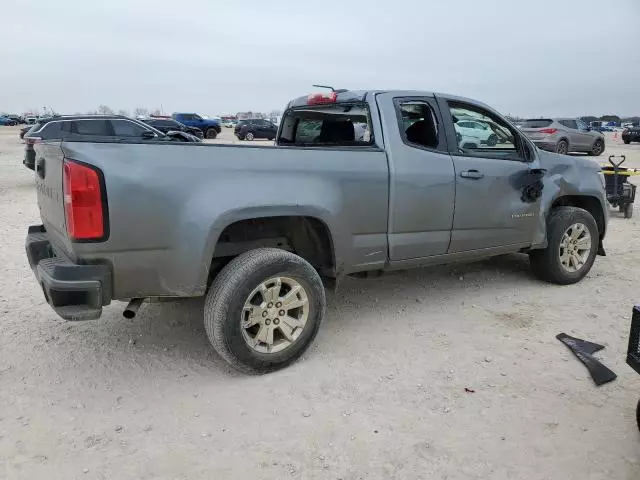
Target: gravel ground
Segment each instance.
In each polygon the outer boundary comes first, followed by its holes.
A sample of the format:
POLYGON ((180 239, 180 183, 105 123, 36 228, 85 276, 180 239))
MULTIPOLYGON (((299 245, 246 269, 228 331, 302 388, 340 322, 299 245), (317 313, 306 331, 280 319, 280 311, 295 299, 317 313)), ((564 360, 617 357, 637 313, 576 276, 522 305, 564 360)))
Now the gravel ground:
MULTIPOLYGON (((628 221, 614 213, 606 243, 608 257, 599 257, 590 275, 579 285, 560 287, 537 282, 529 273, 526 256, 511 255, 475 264, 410 271, 373 280, 346 280, 337 294, 328 294, 328 316, 312 348, 298 363, 280 372, 260 377, 246 377, 231 370, 210 350, 202 323, 201 300, 147 304, 133 321, 122 318, 123 304, 117 302, 106 308, 101 320, 79 323, 61 322, 47 305, 26 262, 23 245, 27 225, 39 222, 32 174, 21 166, 23 146, 15 128, 0 127, 0 211, 2 266, 0 293, 0 479, 190 479, 213 478, 256 479, 541 479, 638 480, 640 476, 640 436, 635 425, 635 406, 640 396, 640 378, 624 362, 631 307, 640 300, 640 215, 628 221), (600 358, 619 375, 616 381, 596 389, 583 366, 553 337, 562 332, 607 345, 600 358)), ((609 138, 607 153, 629 153, 629 163, 640 167, 640 144, 628 146, 609 138)))

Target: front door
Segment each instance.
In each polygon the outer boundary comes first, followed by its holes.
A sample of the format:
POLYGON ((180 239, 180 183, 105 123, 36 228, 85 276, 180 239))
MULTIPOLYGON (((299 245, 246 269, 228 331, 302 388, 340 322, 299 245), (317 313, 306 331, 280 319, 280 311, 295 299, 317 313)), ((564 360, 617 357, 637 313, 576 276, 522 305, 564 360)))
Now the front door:
POLYGON ((448 136, 460 138, 457 150, 452 151, 455 174, 456 193, 455 208, 449 253, 454 253, 511 246, 516 250, 531 243, 539 209, 539 200, 523 196, 525 186, 533 183, 532 169, 537 167, 534 150, 521 140, 516 130, 495 113, 477 106, 455 101, 444 101, 440 104, 446 105, 454 131, 448 136), (469 145, 464 139, 462 130, 455 125, 461 121, 469 122, 471 118, 475 123, 481 123, 494 132, 499 141, 495 144, 469 145))
POLYGON ((394 97, 390 94, 378 94, 376 98, 379 105, 383 124, 393 126, 384 130, 384 142, 386 146, 390 172, 390 186, 388 238, 390 260, 395 261, 422 258, 446 253, 449 245, 453 215, 455 191, 455 180, 452 160, 447 148, 446 136, 438 107, 433 97, 394 97))

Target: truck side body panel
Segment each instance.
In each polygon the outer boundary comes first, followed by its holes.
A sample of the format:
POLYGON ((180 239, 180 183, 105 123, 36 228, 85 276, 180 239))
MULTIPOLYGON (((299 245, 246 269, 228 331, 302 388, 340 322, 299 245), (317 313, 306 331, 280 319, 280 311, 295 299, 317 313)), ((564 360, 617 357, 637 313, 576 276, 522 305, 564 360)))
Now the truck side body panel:
POLYGON ((109 205, 110 238, 104 243, 73 244, 69 255, 84 262, 109 261, 114 267, 114 298, 153 296, 196 296, 205 293, 208 271, 217 239, 225 227, 239 220, 275 216, 309 216, 322 221, 331 233, 335 254, 335 269, 338 274, 369 268, 383 268, 387 258, 386 237, 388 210, 388 168, 385 151, 375 148, 339 149, 238 147, 200 144, 132 144, 67 142, 62 144, 63 156, 99 167, 104 174, 109 205))

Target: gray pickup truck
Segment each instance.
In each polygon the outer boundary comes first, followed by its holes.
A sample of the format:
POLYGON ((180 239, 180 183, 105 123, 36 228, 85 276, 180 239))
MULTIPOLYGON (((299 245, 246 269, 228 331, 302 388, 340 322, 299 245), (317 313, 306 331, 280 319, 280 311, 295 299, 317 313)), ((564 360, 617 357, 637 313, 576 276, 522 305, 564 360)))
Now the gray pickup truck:
POLYGON ((29 227, 26 243, 27 256, 49 304, 65 320, 96 319, 111 300, 129 300, 128 315, 132 316, 144 298, 206 296, 204 319, 207 334, 215 350, 232 365, 246 372, 261 373, 284 367, 298 358, 312 342, 325 312, 325 286, 335 286, 341 277, 484 258, 514 252, 527 253, 535 276, 561 285, 577 282, 589 272, 597 254, 604 255, 603 242, 608 218, 602 174, 593 160, 540 151, 530 140, 490 107, 466 98, 415 91, 340 91, 303 96, 287 104, 274 146, 242 146, 189 143, 166 144, 130 139, 78 137, 37 144, 36 181, 42 225, 29 227), (485 124, 493 133, 469 141, 466 128, 457 128, 458 122, 485 124))

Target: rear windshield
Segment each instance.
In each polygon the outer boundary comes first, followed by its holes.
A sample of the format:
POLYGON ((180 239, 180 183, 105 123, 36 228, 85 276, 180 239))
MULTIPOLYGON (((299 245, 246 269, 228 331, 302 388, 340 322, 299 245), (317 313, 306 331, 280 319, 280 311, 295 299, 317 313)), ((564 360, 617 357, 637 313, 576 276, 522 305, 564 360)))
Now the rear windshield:
POLYGON ((282 120, 282 125, 278 142, 280 144, 306 146, 368 146, 373 144, 373 138, 368 105, 364 103, 357 103, 353 104, 337 104, 295 108, 286 112, 282 120))
POLYGON ((525 120, 522 125, 522 128, 542 128, 547 127, 553 123, 553 119, 528 119, 530 120, 525 120))

